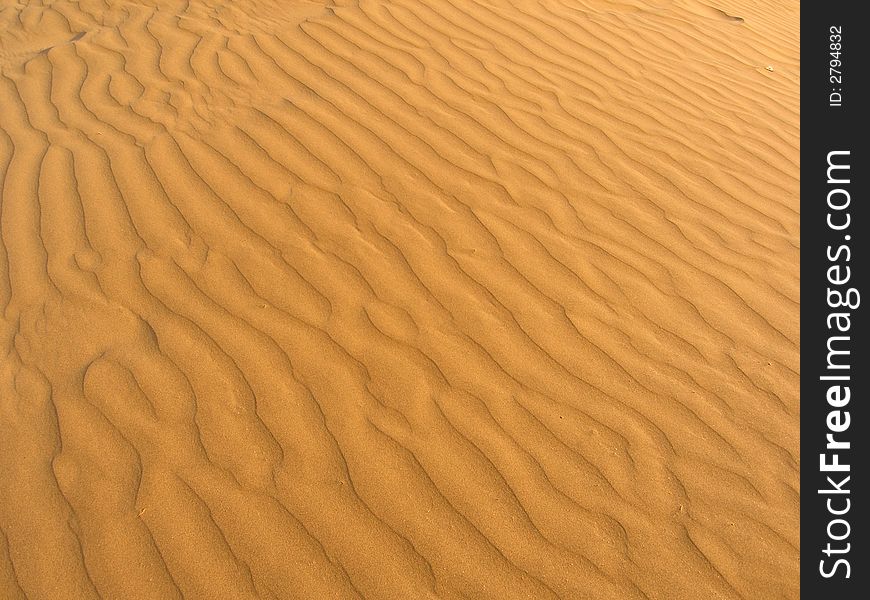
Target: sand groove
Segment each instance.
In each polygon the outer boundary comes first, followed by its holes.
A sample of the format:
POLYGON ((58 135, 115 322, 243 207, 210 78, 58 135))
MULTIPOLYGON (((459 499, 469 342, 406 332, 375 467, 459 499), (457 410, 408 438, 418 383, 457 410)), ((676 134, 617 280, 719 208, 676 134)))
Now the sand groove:
POLYGON ((22 3, 0 0, 0 522, 0 596, 11 598, 798 598, 799 416, 799 51, 797 2, 773 0, 358 0, 61 0, 22 3))

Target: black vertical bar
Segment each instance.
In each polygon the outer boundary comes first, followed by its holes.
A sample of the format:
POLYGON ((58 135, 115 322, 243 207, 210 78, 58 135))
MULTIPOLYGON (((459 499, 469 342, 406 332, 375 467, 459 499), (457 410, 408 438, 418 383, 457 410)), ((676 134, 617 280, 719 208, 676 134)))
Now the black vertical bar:
POLYGON ((868 34, 858 14, 864 2, 806 2, 801 9, 801 303, 801 590, 804 598, 870 598, 870 564, 867 549, 870 539, 866 529, 868 474, 868 384, 870 364, 867 353, 867 319, 860 294, 865 291, 868 267, 865 234, 870 228, 867 206, 867 146, 865 141, 867 97, 865 81, 868 34))

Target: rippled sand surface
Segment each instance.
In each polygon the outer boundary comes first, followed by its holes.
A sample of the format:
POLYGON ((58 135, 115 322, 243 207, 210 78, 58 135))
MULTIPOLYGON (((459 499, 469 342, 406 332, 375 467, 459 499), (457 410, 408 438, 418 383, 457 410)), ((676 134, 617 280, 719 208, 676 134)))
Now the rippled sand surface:
POLYGON ((0 597, 6 599, 344 599, 771 599, 799 597, 799 6, 797 0, 254 0, 0 1, 0 597))

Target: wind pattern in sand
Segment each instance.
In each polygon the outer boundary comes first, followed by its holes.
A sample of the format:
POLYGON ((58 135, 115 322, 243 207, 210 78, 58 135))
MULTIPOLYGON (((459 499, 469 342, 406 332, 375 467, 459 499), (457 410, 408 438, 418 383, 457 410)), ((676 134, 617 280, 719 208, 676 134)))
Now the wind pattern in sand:
POLYGON ((797 0, 335 0, 105 0, 0 2, 0 597, 14 599, 339 599, 676 599, 797 598, 799 561, 799 9, 797 0))

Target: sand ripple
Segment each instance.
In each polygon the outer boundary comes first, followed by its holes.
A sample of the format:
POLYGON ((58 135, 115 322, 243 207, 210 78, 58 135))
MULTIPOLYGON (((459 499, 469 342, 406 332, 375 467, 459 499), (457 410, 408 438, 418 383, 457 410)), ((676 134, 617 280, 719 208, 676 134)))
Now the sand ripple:
POLYGON ((798 597, 799 501, 799 119, 798 2, 752 0, 394 0, 93 0, 20 3, 0 0, 0 597, 12 599, 143 598, 492 598, 689 599, 798 597))

